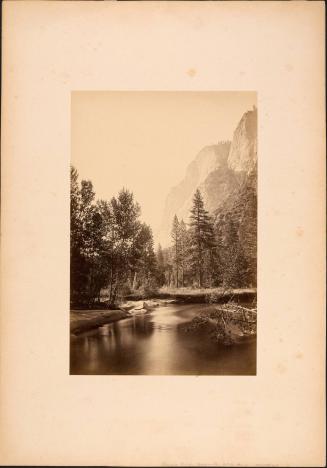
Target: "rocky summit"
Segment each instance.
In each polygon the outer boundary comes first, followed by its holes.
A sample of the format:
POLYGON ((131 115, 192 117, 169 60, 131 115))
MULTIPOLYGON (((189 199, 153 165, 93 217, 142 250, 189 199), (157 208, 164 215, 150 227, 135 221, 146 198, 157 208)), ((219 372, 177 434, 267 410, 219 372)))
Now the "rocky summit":
MULTIPOLYGON (((179 220, 183 219, 187 223, 194 193, 199 188, 206 208, 216 221, 227 213, 231 213, 235 218, 239 215, 238 224, 242 223, 243 217, 241 211, 245 210, 250 217, 247 221, 253 227, 249 230, 256 228, 256 195, 257 173, 257 110, 255 106, 243 115, 233 134, 232 141, 224 141, 203 148, 189 165, 184 178, 178 185, 172 188, 167 197, 158 238, 163 247, 169 245, 172 221, 176 213, 179 220)), ((240 226, 240 236, 245 228, 240 226)), ((256 231, 250 237, 256 236, 256 231)))

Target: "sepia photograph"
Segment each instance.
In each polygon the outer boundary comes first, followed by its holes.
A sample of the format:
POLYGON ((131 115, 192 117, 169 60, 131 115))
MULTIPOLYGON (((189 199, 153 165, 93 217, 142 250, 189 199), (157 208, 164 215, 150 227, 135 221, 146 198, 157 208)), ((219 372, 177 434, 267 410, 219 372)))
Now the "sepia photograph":
POLYGON ((182 375, 256 375, 257 283, 257 92, 189 92, 77 91, 71 93, 71 142, 70 259, 70 374, 182 375))
POLYGON ((326 225, 325 6, 321 1, 34 1, 4 0, 2 9, 1 170, 0 466, 141 466, 241 467, 258 466, 295 467, 326 466, 325 368, 326 360, 326 225))

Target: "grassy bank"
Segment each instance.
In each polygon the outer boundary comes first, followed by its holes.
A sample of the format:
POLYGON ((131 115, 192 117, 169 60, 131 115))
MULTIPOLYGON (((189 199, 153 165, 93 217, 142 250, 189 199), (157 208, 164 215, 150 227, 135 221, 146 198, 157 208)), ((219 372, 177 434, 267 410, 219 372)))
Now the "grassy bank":
POLYGON ((232 289, 228 290, 220 288, 195 289, 187 288, 161 288, 160 290, 147 295, 137 294, 131 294, 126 297, 126 300, 138 300, 154 298, 155 299, 173 299, 180 303, 225 303, 230 301, 239 302, 249 302, 256 301, 256 289, 245 288, 241 289, 232 289))

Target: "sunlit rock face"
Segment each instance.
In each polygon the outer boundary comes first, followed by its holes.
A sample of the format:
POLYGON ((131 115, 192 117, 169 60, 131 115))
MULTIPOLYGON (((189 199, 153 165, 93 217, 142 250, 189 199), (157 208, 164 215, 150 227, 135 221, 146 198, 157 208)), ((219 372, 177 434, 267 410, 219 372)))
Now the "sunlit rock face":
POLYGON ((223 202, 212 211, 215 219, 216 226, 221 225, 223 230, 227 228, 222 224, 227 217, 233 222, 237 235, 238 248, 242 250, 242 255, 246 265, 246 284, 252 286, 256 286, 257 278, 257 170, 257 110, 255 107, 253 110, 245 113, 235 131, 228 158, 228 168, 234 172, 237 183, 233 188, 230 184, 230 192, 223 202))
POLYGON ((179 184, 171 189, 167 197, 158 241, 165 247, 171 245, 170 232, 174 215, 188 223, 193 196, 198 187, 201 192, 206 208, 212 216, 216 217, 217 212, 223 209, 232 209, 235 202, 239 206, 238 197, 244 197, 245 186, 250 186, 256 190, 257 142, 257 111, 256 107, 243 115, 234 133, 232 142, 227 141, 204 147, 189 165, 184 178, 179 184))
POLYGON ((234 133, 232 142, 228 158, 228 164, 229 168, 237 172, 241 172, 242 171, 248 173, 254 166, 257 160, 257 109, 255 108, 251 111, 249 111, 244 114, 234 133))

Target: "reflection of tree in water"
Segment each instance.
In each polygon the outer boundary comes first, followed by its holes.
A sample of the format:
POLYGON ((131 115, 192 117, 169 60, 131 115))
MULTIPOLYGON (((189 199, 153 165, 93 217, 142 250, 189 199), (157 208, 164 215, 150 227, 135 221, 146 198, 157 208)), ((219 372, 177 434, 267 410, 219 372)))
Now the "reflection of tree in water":
POLYGON ((136 339, 141 337, 146 338, 150 336, 154 331, 152 325, 149 321, 149 317, 142 315, 132 317, 129 321, 116 322, 112 323, 108 329, 107 334, 101 336, 99 342, 102 349, 105 353, 111 353, 120 352, 125 353, 128 348, 133 345, 136 339))
POLYGON ((80 353, 87 357, 87 358, 95 359, 98 351, 97 343, 93 336, 85 336, 83 340, 80 343, 80 353))
POLYGON ((89 341, 88 337, 85 337, 84 341, 83 342, 83 349, 84 353, 88 353, 89 349, 89 341))
POLYGON ((112 326, 113 332, 113 338, 115 342, 116 348, 120 350, 122 346, 121 337, 121 331, 119 325, 116 323, 118 322, 114 322, 112 326))
POLYGON ((156 375, 160 374, 183 375, 187 374, 220 375, 255 375, 255 341, 232 347, 221 346, 214 341, 202 334, 185 332, 182 327, 190 327, 191 317, 204 311, 206 307, 198 306, 191 309, 179 306, 180 313, 176 315, 175 310, 156 311, 152 313, 136 315, 125 320, 113 323, 101 329, 92 332, 75 340, 71 352, 70 368, 72 373, 81 374, 114 374, 143 375, 147 374, 156 375))
POLYGON ((78 355, 79 359, 82 355, 84 360, 88 363, 88 371, 91 372, 96 368, 99 356, 99 349, 97 341, 95 337, 91 336, 85 336, 80 342, 78 346, 79 350, 74 359, 71 355, 71 363, 73 365, 75 358, 76 360, 78 355))
POLYGON ((113 337, 113 333, 110 329, 108 335, 103 335, 101 338, 100 344, 101 344, 103 348, 106 353, 111 352, 113 348, 113 341, 112 343, 113 337))
POLYGON ((176 329, 177 333, 181 333, 185 334, 185 330, 187 325, 188 324, 192 321, 190 320, 187 321, 179 323, 176 325, 176 329))
POLYGON ((133 330, 135 334, 135 335, 139 336, 148 337, 153 334, 154 330, 152 324, 149 320, 149 316, 145 315, 140 315, 138 316, 133 318, 133 330))

